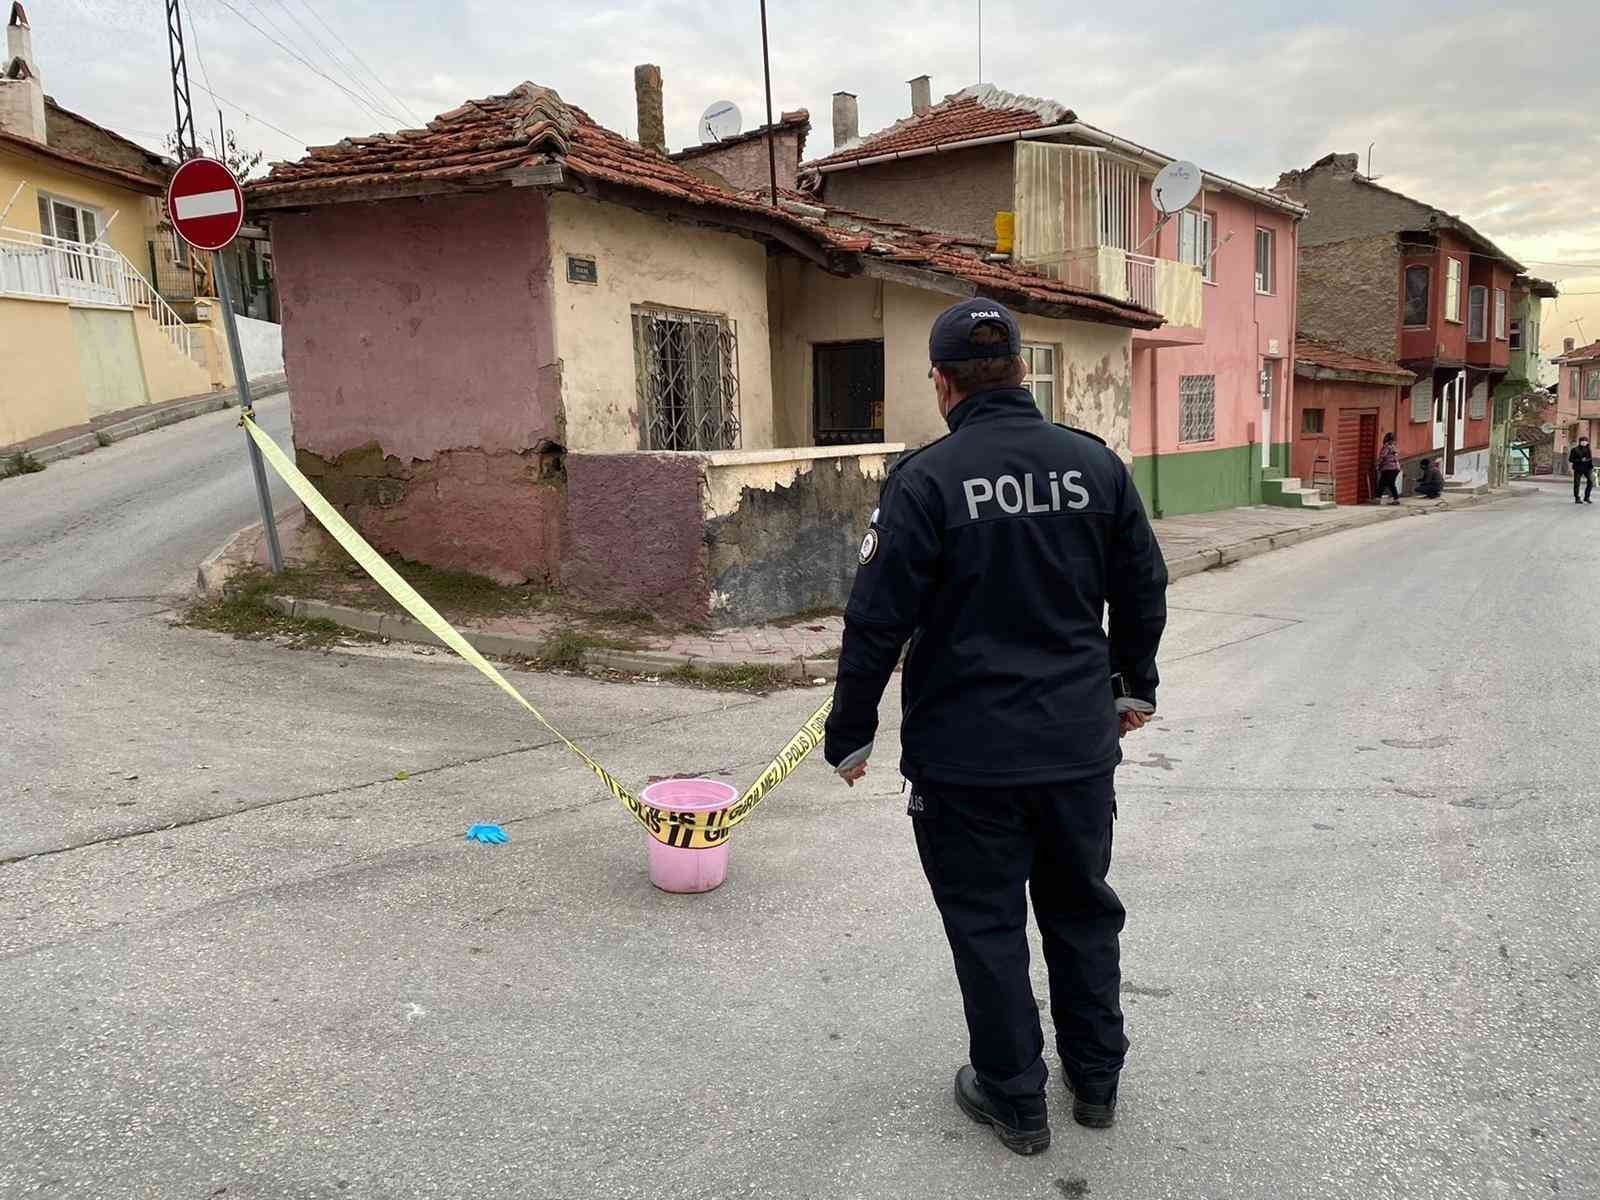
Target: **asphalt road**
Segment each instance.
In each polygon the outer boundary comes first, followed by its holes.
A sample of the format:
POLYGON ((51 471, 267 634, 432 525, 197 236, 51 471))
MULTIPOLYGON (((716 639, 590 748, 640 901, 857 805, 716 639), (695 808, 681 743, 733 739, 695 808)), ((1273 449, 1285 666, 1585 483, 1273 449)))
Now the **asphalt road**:
MULTIPOLYGON (((1080 1131, 1056 1104, 1056 1145, 1039 1159, 1015 1159, 954 1110, 947 1091, 965 1046, 952 971, 901 810, 891 716, 867 787, 848 792, 810 762, 733 838, 730 882, 706 897, 669 897, 648 887, 638 832, 586 772, 468 669, 436 655, 296 652, 170 627, 170 602, 201 555, 251 518, 238 432, 225 415, 197 420, 0 487, 0 859, 0 1028, 0 1197, 963 1197, 1259 1198, 1584 1196, 1600 1193, 1600 829, 1591 767, 1596 724, 1580 683, 1599 651, 1586 596, 1600 562, 1595 514, 1550 491, 1482 508, 1344 533, 1175 585, 1160 722, 1128 743, 1114 879, 1131 911, 1124 953, 1132 1051, 1116 1130, 1080 1131), (481 819, 507 825, 508 846, 467 845, 461 832, 481 819)), ((746 782, 819 697, 809 690, 758 698, 550 676, 526 677, 553 717, 629 782, 690 770, 746 782)))

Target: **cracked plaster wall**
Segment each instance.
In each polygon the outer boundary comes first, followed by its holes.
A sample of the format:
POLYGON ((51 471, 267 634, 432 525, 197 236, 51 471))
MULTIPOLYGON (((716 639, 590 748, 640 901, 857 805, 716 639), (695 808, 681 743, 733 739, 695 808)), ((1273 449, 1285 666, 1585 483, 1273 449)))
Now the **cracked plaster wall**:
POLYGON ((284 354, 298 463, 378 549, 441 567, 474 571, 505 582, 553 578, 559 558, 562 522, 560 377, 552 333, 546 201, 537 191, 514 189, 485 195, 330 206, 276 217, 272 229, 282 305, 284 354))

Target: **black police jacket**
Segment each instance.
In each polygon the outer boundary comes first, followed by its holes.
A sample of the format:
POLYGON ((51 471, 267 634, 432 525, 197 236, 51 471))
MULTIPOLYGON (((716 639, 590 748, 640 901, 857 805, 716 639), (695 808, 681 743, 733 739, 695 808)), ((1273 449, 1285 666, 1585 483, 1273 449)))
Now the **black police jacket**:
POLYGON ((1026 389, 974 393, 948 415, 951 434, 900 460, 888 476, 865 540, 847 611, 834 707, 827 723, 824 757, 835 766, 876 738, 878 704, 905 642, 910 639, 903 680, 902 773, 911 781, 998 787, 1070 781, 1108 772, 1121 760, 1112 676, 1120 673, 1127 693, 1154 703, 1157 684, 1156 653, 1166 620, 1166 567, 1129 472, 1103 441, 1044 421, 1026 389))
POLYGON ((1574 446, 1569 452, 1569 464, 1579 473, 1593 471, 1593 456, 1592 449, 1587 446, 1574 446))

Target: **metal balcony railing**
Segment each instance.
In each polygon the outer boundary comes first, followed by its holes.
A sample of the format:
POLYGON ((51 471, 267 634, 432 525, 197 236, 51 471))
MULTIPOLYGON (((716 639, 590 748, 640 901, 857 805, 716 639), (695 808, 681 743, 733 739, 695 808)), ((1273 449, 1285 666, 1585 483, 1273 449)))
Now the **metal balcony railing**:
POLYGON ((145 308, 172 345, 193 361, 201 362, 196 353, 204 348, 193 327, 185 323, 142 274, 119 251, 103 243, 83 243, 8 227, 0 227, 0 295, 61 299, 76 303, 145 308))

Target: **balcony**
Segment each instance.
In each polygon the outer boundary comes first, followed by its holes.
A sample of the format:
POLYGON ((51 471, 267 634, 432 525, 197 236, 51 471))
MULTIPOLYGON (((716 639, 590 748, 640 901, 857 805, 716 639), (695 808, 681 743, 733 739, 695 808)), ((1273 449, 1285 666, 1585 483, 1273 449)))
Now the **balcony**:
POLYGON ((1025 142, 1018 144, 1014 201, 1016 238, 1013 257, 1018 265, 1083 289, 1144 306, 1161 314, 1170 329, 1159 334, 1157 340, 1197 341, 1203 321, 1203 287, 1200 267, 1145 255, 1126 248, 1150 242, 1148 235, 1141 239, 1140 197, 1147 185, 1137 165, 1094 149, 1076 146, 1025 142))

